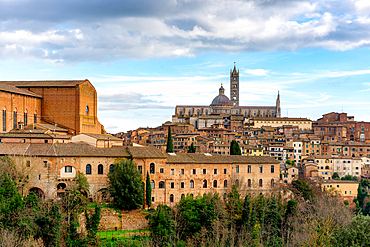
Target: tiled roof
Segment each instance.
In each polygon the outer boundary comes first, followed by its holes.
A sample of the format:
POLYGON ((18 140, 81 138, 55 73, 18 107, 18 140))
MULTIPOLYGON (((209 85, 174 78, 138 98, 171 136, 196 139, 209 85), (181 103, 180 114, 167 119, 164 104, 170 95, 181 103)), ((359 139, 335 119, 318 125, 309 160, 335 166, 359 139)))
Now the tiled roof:
POLYGON ((291 118, 283 117, 279 118, 275 117, 254 117, 254 120, 258 120, 273 121, 311 121, 310 119, 304 118, 291 118))
POLYGON ((166 154, 168 158, 166 163, 181 164, 188 164, 192 163, 205 164, 279 164, 279 162, 273 158, 268 156, 246 156, 236 155, 224 156, 216 154, 213 154, 209 156, 207 155, 195 153, 179 153, 175 155, 170 155, 166 154))
POLYGON ((81 134, 86 135, 94 138, 98 140, 108 140, 119 141, 123 141, 123 139, 113 136, 109 134, 93 134, 87 133, 83 133, 81 134))
POLYGON ((128 147, 127 148, 128 152, 131 154, 133 158, 166 158, 166 155, 162 153, 159 149, 153 146, 145 146, 141 147, 135 146, 130 146, 128 147))
POLYGON ((17 87, 73 87, 78 85, 88 80, 86 79, 84 80, 55 80, 35 81, 0 81, 0 84, 5 85, 11 85, 17 87))
POLYGON ((37 132, 32 132, 26 133, 28 132, 25 132, 21 133, 0 133, 0 138, 23 138, 27 139, 28 138, 47 139, 70 139, 70 136, 64 135, 57 135, 45 134, 37 132))
POLYGON ((25 90, 21 89, 11 85, 3 84, 0 81, 0 91, 3 91, 17 94, 29 96, 34 97, 41 98, 43 97, 35 93, 25 90))
POLYGON ((57 143, 53 144, 43 143, 0 143, 0 155, 18 155, 41 156, 57 156, 88 157, 125 157, 129 158, 130 156, 125 147, 105 148, 97 148, 92 146, 88 144, 74 143, 57 143))
MULTIPOLYGON (((68 132, 68 130, 58 126, 58 125, 56 126, 52 124, 47 124, 37 123, 33 123, 29 125, 34 126, 36 126, 46 129, 53 131, 55 130, 56 131, 68 132)), ((27 126, 29 126, 28 124, 27 126)))

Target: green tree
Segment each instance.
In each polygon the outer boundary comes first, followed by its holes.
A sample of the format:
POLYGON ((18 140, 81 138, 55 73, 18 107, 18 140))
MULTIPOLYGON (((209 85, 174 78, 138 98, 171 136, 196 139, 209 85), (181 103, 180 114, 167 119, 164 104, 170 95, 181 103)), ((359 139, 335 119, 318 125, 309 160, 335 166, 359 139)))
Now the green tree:
POLYGON ((265 224, 264 238, 265 243, 266 241, 267 246, 282 246, 283 244, 281 233, 282 218, 279 212, 279 209, 274 196, 273 196, 268 200, 268 205, 266 210, 265 219, 264 226, 265 224))
POLYGON ((364 203, 365 198, 367 197, 367 193, 362 187, 361 183, 359 183, 358 190, 357 198, 353 201, 356 203, 358 202, 358 205, 360 209, 363 209, 364 203))
POLYGON ((335 180, 340 180, 340 178, 337 172, 334 172, 332 176, 332 179, 335 180))
POLYGON ((85 224, 87 232, 87 243, 90 245, 96 245, 97 241, 97 236, 98 228, 100 223, 101 211, 101 206, 97 204, 95 206, 95 213, 89 216, 87 211, 85 208, 85 220, 86 218, 85 224))
POLYGON ((292 181, 292 184, 297 193, 300 194, 305 200, 309 200, 315 197, 312 190, 309 185, 299 179, 292 181))
POLYGON ((60 209, 58 205, 54 203, 52 203, 52 204, 48 212, 47 212, 43 215, 38 212, 38 216, 35 221, 35 222, 39 228, 39 230, 35 237, 35 238, 39 238, 40 237, 43 241, 44 246, 59 246, 60 244, 61 232, 62 218, 61 220, 62 215, 60 211, 60 209))
POLYGON ((238 143, 234 140, 233 139, 230 145, 230 155, 241 155, 241 151, 238 143))
POLYGON ((227 196, 228 199, 226 204, 226 208, 230 216, 232 221, 231 223, 238 225, 242 222, 242 218, 243 204, 241 198, 240 200, 240 195, 236 184, 234 184, 233 183, 231 192, 228 193, 227 196))
POLYGON ((125 209, 136 209, 143 205, 144 201, 144 189, 141 172, 137 170, 136 165, 132 160, 123 159, 118 163, 115 164, 113 170, 108 173, 109 192, 113 197, 116 203, 118 208, 125 209))
POLYGON ((193 143, 192 142, 190 147, 189 145, 188 152, 189 153, 195 153, 196 151, 196 149, 193 143))
POLYGON ((146 205, 149 207, 147 208, 151 207, 151 191, 152 193, 151 182, 149 173, 147 170, 146 186, 146 198, 145 196, 146 201, 146 205))
POLYGON ((251 203, 250 196, 247 194, 245 197, 243 205, 242 214, 242 224, 246 225, 249 229, 251 214, 251 203))
POLYGON ((171 131, 171 127, 169 125, 168 127, 168 131, 167 144, 166 153, 172 153, 174 152, 173 147, 173 143, 171 131))
POLYGON ((173 246, 169 244, 174 242, 175 229, 174 212, 169 206, 160 204, 157 208, 149 217, 149 226, 151 233, 153 239, 157 246, 173 246))
POLYGON ((350 175, 345 175, 345 176, 340 179, 342 180, 357 181, 358 181, 358 177, 350 175))
POLYGON ((331 238, 331 242, 332 246, 349 246, 362 247, 369 246, 370 240, 370 216, 365 216, 360 214, 352 219, 351 223, 347 226, 341 227, 335 230, 331 238))

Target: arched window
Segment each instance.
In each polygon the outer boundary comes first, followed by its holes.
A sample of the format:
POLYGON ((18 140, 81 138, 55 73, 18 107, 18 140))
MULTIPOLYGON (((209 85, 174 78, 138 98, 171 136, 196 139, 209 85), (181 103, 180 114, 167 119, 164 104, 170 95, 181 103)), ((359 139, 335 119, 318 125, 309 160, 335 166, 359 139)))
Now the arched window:
POLYGON ((183 112, 181 110, 179 113, 180 116, 183 116, 183 112))
POLYGON ((165 183, 162 181, 160 181, 159 184, 159 188, 164 188, 165 187, 165 183))
POLYGON ((216 188, 217 188, 217 180, 214 180, 213 183, 213 187, 216 188))
POLYGON ((208 115, 208 110, 206 110, 205 113, 205 115, 208 115))
POLYGON ((263 182, 261 178, 259 181, 259 187, 262 187, 263 186, 263 182))
POLYGON ((152 163, 150 165, 150 174, 154 174, 155 172, 155 165, 156 164, 152 163))
POLYGON ((236 179, 235 183, 238 188, 239 186, 239 181, 240 180, 236 179))
POLYGON ((188 116, 191 116, 191 111, 189 109, 188 113, 188 116))
POLYGON ((98 166, 98 174, 103 174, 103 166, 104 165, 100 164, 98 166))
POLYGON ((154 189, 155 187, 155 182, 153 181, 151 181, 151 188, 154 189))
POLYGON ((112 163, 109 167, 109 171, 112 172, 113 172, 114 168, 114 165, 112 163))
POLYGON ((37 111, 35 111, 34 118, 34 123, 37 123, 37 111))
POLYGON ((227 199, 227 195, 228 194, 224 193, 223 198, 223 199, 226 203, 227 199))
POLYGON ((200 114, 200 110, 198 108, 197 113, 198 117, 200 114))
POLYGON ((205 127, 207 127, 207 120, 205 120, 205 127))
POLYGON ((92 165, 88 164, 86 166, 86 174, 91 174, 91 166, 92 165))
POLYGON ((248 179, 248 187, 251 187, 251 179, 248 179))
POLYGON ((274 179, 271 179, 271 187, 274 187, 275 186, 274 181, 274 179))
POLYGON ((193 194, 188 195, 191 197, 193 197, 193 194))
POLYGON ((207 188, 207 180, 203 180, 203 188, 207 188))
POLYGON ((192 179, 190 182, 190 188, 194 188, 194 181, 192 179))
POLYGON ((174 201, 174 195, 172 193, 170 196, 170 202, 173 203, 174 201))
POLYGON ((228 186, 227 181, 227 180, 224 180, 224 187, 227 188, 227 184, 228 186))

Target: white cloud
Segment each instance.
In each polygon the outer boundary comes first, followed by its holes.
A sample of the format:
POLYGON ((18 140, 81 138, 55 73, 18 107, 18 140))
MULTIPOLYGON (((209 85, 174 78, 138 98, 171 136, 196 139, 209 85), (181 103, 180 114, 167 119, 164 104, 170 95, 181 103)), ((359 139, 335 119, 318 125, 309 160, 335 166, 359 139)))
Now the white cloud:
POLYGON ((257 76, 262 76, 267 75, 269 71, 268 70, 260 69, 247 69, 246 68, 245 73, 257 76))

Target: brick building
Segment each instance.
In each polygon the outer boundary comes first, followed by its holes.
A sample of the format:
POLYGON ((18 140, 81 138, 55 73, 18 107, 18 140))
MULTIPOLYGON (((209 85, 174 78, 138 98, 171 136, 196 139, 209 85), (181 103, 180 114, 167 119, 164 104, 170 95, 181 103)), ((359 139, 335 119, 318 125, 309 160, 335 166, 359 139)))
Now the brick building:
POLYGON ((21 128, 25 125, 33 123, 47 123, 67 129, 69 134, 90 133, 100 134, 105 132, 103 127, 99 122, 97 118, 97 93, 93 85, 87 80, 49 81, 0 81, 0 103, 2 106, 2 132, 6 132, 14 129, 21 128))

